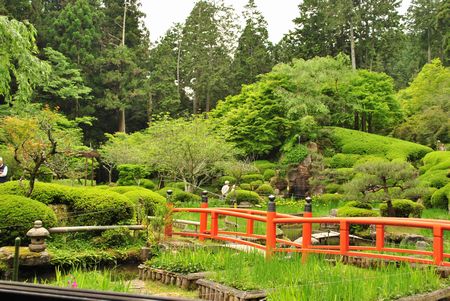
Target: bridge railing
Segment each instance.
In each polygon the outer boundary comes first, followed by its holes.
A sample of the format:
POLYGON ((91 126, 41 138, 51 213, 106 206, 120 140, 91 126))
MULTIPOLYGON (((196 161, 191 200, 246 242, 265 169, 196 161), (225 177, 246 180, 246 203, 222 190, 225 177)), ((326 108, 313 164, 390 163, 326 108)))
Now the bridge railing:
POLYGON ((387 260, 412 262, 442 266, 450 266, 450 253, 444 253, 444 231, 450 231, 450 221, 444 220, 409 218, 375 218, 357 217, 353 218, 335 217, 312 217, 311 199, 307 199, 305 210, 302 217, 276 212, 275 197, 270 196, 267 211, 249 209, 229 208, 208 208, 208 199, 205 191, 202 197, 202 202, 200 208, 174 208, 170 202, 170 195, 168 205, 171 213, 180 212, 192 212, 200 214, 200 221, 199 232, 173 232, 171 222, 166 225, 166 236, 178 235, 196 237, 200 240, 208 239, 232 242, 256 248, 265 251, 266 257, 270 257, 274 252, 301 252, 305 257, 311 253, 317 253, 348 256, 355 256, 387 260), (433 234, 432 251, 391 247, 385 245, 385 231, 387 226, 427 229, 431 230, 433 234), (339 224, 339 245, 318 245, 312 243, 312 230, 314 226, 322 224, 339 224), (376 225, 375 246, 358 246, 350 244, 350 229, 351 225, 376 225), (302 224, 302 243, 293 242, 287 239, 277 238, 276 229, 279 224, 302 224), (222 216, 234 217, 244 219, 246 224, 245 231, 227 231, 219 229, 219 218, 222 216), (265 223, 265 234, 256 234, 254 230, 255 221, 265 223))

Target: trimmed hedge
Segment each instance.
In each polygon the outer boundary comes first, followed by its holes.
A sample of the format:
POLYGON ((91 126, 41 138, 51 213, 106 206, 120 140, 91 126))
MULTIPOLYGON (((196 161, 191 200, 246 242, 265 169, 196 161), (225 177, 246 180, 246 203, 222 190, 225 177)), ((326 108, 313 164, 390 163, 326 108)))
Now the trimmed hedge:
POLYGON ((270 195, 274 193, 274 190, 271 185, 267 184, 261 184, 256 190, 256 192, 260 195, 266 196, 270 195))
POLYGON ((398 139, 347 129, 336 127, 330 127, 327 129, 331 130, 333 139, 341 153, 348 154, 373 155, 383 157, 389 160, 398 159, 409 161, 415 161, 421 159, 428 153, 433 151, 431 148, 418 144, 398 139))
POLYGON ((339 153, 335 155, 328 162, 331 168, 352 168, 355 164, 362 156, 357 154, 347 154, 339 153))
POLYGON ((450 210, 450 183, 448 184, 442 188, 434 192, 431 198, 431 203, 433 207, 437 208, 446 209, 450 210))
POLYGON ((245 183, 243 183, 239 185, 239 188, 242 190, 252 190, 252 188, 251 184, 245 183))
POLYGON ((157 188, 157 186, 152 180, 148 179, 141 179, 140 182, 140 187, 143 187, 150 190, 153 190, 157 188))
POLYGON ((126 197, 131 201, 132 201, 134 205, 140 208, 143 208, 146 215, 154 215, 156 207, 165 203, 166 202, 166 198, 155 192, 147 190, 135 190, 122 194, 126 197))
POLYGON ((263 177, 265 181, 269 181, 270 179, 276 175, 276 171, 273 169, 266 169, 263 173, 263 177))
POLYGON ((344 191, 343 190, 342 185, 341 185, 334 183, 330 183, 325 186, 325 192, 328 194, 340 193, 344 191))
POLYGON ((167 186, 163 188, 156 192, 165 198, 167 197, 167 190, 172 190, 173 192, 172 197, 172 201, 175 202, 199 202, 201 201, 201 197, 197 195, 187 192, 175 187, 169 187, 167 186))
POLYGON ((337 216, 340 217, 377 217, 379 216, 378 212, 372 210, 354 207, 346 206, 340 208, 339 207, 337 216))
POLYGON ((165 187, 171 187, 179 189, 183 191, 185 190, 185 183, 183 182, 166 182, 165 185, 165 187))
MULTIPOLYGON (((133 204, 125 197, 118 193, 109 190, 86 187, 72 187, 55 184, 37 182, 30 198, 45 204, 65 204, 69 206, 69 210, 73 212, 70 223, 75 225, 79 224, 92 225, 111 225, 121 223, 129 222, 134 215, 133 208, 133 204)), ((0 185, 0 194, 11 194, 25 196, 28 186, 28 182, 24 182, 20 183, 16 181, 14 182, 8 182, 0 185)))
MULTIPOLYGON (((420 218, 423 211, 425 207, 421 204, 405 199, 398 199, 392 201, 393 209, 394 207, 395 217, 413 217, 420 218)), ((384 203, 380 205, 380 212, 382 216, 388 216, 388 207, 386 203, 384 203)))
POLYGON ((111 191, 121 194, 124 194, 131 191, 143 191, 147 190, 146 188, 138 186, 117 186, 115 187, 109 187, 108 190, 111 191))
POLYGON ((435 151, 427 154, 422 160, 423 164, 425 165, 420 168, 421 172, 425 172, 431 170, 449 170, 450 168, 450 151, 435 151))
POLYGON ((369 202, 353 201, 348 201, 350 202, 346 202, 343 207, 347 207, 358 208, 363 209, 372 210, 372 207, 370 203, 369 202))
POLYGON ((45 205, 37 201, 21 196, 3 194, 5 195, 0 195, 0 217, 2 228, 2 232, 0 236, 0 245, 14 245, 14 241, 16 237, 21 237, 25 242, 27 231, 33 227, 34 221, 41 220, 46 228, 55 226, 57 221, 56 216, 52 209, 45 205))
POLYGON ((250 174, 246 175, 243 175, 241 179, 243 183, 250 183, 258 180, 262 182, 264 181, 263 175, 259 174, 250 174))
POLYGON ((276 163, 271 162, 266 160, 257 160, 253 162, 253 165, 261 172, 259 173, 263 173, 268 169, 275 169, 276 167, 276 163))
POLYGON ((315 197, 315 201, 316 201, 323 204, 328 204, 333 203, 337 204, 342 201, 344 200, 344 196, 340 194, 322 194, 315 197))
POLYGON ((229 184, 232 185, 237 183, 237 179, 235 177, 231 176, 223 176, 219 178, 218 178, 217 182, 217 186, 220 190, 225 183, 225 181, 229 181, 229 184))
POLYGON ((430 170, 418 177, 421 185, 429 186, 433 187, 438 188, 444 187, 447 183, 450 183, 450 177, 449 170, 430 170))
POLYGON ((140 185, 140 180, 143 179, 150 174, 146 166, 142 165, 134 164, 122 164, 117 167, 119 174, 118 185, 123 186, 136 185, 140 185))
POLYGON ((231 204, 234 200, 236 200, 238 204, 242 202, 248 202, 254 204, 260 203, 262 200, 258 194, 256 192, 244 190, 235 190, 233 193, 229 193, 226 198, 227 203, 231 204))

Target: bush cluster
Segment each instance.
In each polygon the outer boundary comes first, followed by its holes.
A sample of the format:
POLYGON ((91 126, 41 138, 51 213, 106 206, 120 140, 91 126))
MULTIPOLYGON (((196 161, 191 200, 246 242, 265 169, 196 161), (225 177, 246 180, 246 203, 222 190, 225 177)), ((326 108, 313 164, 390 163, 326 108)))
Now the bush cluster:
POLYGON ((329 166, 332 168, 352 168, 355 164, 362 156, 357 154, 348 154, 338 153, 333 156, 328 162, 329 166))
POLYGON ((164 204, 166 202, 166 198, 155 192, 148 190, 137 190, 133 191, 130 191, 124 194, 123 195, 129 199, 134 205, 136 209, 136 214, 140 213, 142 210, 145 215, 155 215, 156 206, 164 204))
POLYGON ((229 181, 229 184, 232 185, 237 183, 237 179, 235 177, 231 176, 223 176, 219 178, 218 178, 217 182, 217 186, 219 189, 224 185, 226 181, 229 181))
POLYGON ((172 201, 175 202, 199 202, 201 201, 201 197, 192 193, 186 192, 178 188, 174 187, 169 187, 167 186, 157 191, 157 193, 166 198, 167 197, 167 193, 168 189, 173 191, 172 197, 172 201))
POLYGON ((343 206, 338 209, 338 216, 341 217, 375 217, 379 216, 378 212, 369 209, 357 208, 358 207, 343 206))
POLYGON ((46 228, 55 226, 57 221, 56 216, 52 209, 45 205, 37 201, 22 196, 2 194, 4 195, 0 195, 0 217, 2 228, 2 232, 0 236, 0 245, 14 245, 14 239, 17 237, 21 237, 25 242, 27 231, 33 227, 34 221, 41 220, 46 228))
POLYGON ((448 184, 442 188, 434 192, 431 198, 431 203, 433 207, 439 208, 446 209, 450 210, 450 183, 448 184))
POLYGON ((261 202, 262 199, 260 197, 256 192, 244 190, 235 190, 235 191, 229 194, 226 198, 227 203, 231 204, 235 199, 238 204, 242 202, 248 202, 253 204, 257 204, 261 202))
POLYGON ((243 183, 249 183, 249 184, 255 181, 259 181, 263 182, 264 180, 263 175, 259 174, 250 174, 246 175, 243 175, 241 179, 243 183))
MULTIPOLYGON (((406 199, 397 199, 392 201, 393 209, 394 207, 395 217, 415 217, 420 218, 424 207, 423 205, 406 199)), ((388 216, 388 207, 386 203, 384 203, 380 205, 380 212, 382 216, 388 216)))
POLYGON ((145 178, 145 177, 149 175, 149 172, 146 166, 134 164, 122 164, 117 167, 119 174, 118 185, 124 186, 133 185, 140 185, 140 180, 145 178))
POLYGON ((254 166, 258 169, 260 173, 264 173, 267 169, 274 169, 276 168, 276 164, 272 162, 265 160, 257 160, 253 162, 254 166))
POLYGON ((369 202, 355 201, 348 201, 350 202, 346 202, 343 207, 347 207, 358 208, 363 209, 372 210, 372 207, 370 203, 369 202))
POLYGON ((322 194, 315 197, 315 201, 322 204, 336 204, 336 205, 340 202, 344 200, 344 196, 342 194, 338 194, 337 193, 333 194, 322 194))
POLYGON ((449 169, 443 170, 435 169, 431 169, 419 176, 419 180, 422 186, 423 185, 438 188, 444 187, 447 183, 450 183, 450 166, 449 169))
POLYGON ((131 191, 146 190, 144 187, 138 186, 115 186, 117 187, 112 187, 106 188, 110 191, 112 191, 120 194, 124 194, 131 191))
POLYGON ((292 164, 298 164, 302 163, 304 159, 308 156, 308 151, 307 147, 301 144, 298 144, 288 150, 284 153, 281 161, 282 163, 287 165, 292 164))
POLYGON ((269 181, 270 179, 276 175, 276 171, 273 169, 266 169, 263 173, 263 177, 265 181, 269 181))
POLYGON ((270 195, 274 193, 274 190, 271 185, 267 184, 261 184, 256 190, 256 192, 260 195, 266 196, 270 195))

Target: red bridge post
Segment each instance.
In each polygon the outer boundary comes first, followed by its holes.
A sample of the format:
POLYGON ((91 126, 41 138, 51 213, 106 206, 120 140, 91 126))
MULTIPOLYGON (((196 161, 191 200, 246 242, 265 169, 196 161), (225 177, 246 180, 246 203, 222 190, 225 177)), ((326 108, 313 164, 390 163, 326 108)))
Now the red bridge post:
POLYGON ((443 250, 444 252, 443 245, 443 230, 441 226, 437 225, 433 227, 433 233, 434 237, 433 242, 433 253, 434 263, 437 265, 442 265, 443 259, 443 250))
POLYGON ((340 252, 342 256, 346 255, 349 249, 349 224, 346 220, 342 220, 340 223, 340 252))
POLYGON ((276 211, 275 196, 271 195, 270 194, 269 199, 267 211, 266 228, 266 259, 269 259, 273 254, 273 250, 276 246, 276 225, 274 222, 274 220, 276 216, 276 211))
MULTIPOLYGON (((302 238, 302 249, 307 249, 311 246, 312 236, 312 224, 310 223, 303 223, 302 238)), ((312 216, 312 200, 309 196, 305 198, 306 203, 304 209, 304 214, 303 216, 307 218, 311 218, 312 216)), ((308 253, 303 251, 302 256, 302 262, 305 263, 308 257, 308 253)))
POLYGON ((384 246, 385 226, 381 224, 377 224, 376 227, 376 247, 377 251, 383 251, 381 250, 385 247, 384 246))
MULTIPOLYGON (((201 212, 200 215, 200 222, 199 231, 200 233, 199 240, 202 241, 205 239, 203 235, 204 235, 207 229, 207 217, 208 213, 206 212, 201 212)), ((207 191, 203 191, 202 194, 202 199, 200 207, 203 208, 208 208, 208 200, 207 191)))

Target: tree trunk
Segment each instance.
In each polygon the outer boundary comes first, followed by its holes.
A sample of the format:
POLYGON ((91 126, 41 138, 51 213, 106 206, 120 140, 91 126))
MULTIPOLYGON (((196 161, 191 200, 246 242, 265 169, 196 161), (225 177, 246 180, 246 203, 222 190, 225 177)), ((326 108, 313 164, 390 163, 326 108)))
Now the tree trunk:
POLYGON ((210 111, 210 103, 211 99, 210 94, 210 90, 209 88, 207 89, 206 100, 205 111, 208 112, 210 111))
POLYGON ((125 38, 126 26, 126 22, 127 6, 127 1, 129 0, 124 0, 124 9, 123 16, 122 33, 122 38, 121 45, 124 46, 125 44, 125 38))
POLYGON ((354 130, 359 130, 359 114, 356 110, 354 113, 354 130))
POLYGON ((354 32, 353 27, 352 20, 350 20, 350 37, 351 55, 352 69, 355 70, 356 70, 356 63, 355 46, 354 32))
POLYGON ((361 131, 366 132, 366 112, 363 112, 361 118, 361 131))
POLYGON ((430 29, 428 29, 427 32, 427 55, 428 63, 432 62, 431 61, 431 36, 430 29))
POLYGON ((197 94, 195 94, 193 100, 193 114, 195 114, 199 113, 198 110, 198 98, 197 94))
POLYGON ((125 109, 119 109, 119 124, 118 131, 121 132, 126 133, 126 126, 125 113, 125 109))
POLYGON ((178 46, 177 63, 176 69, 177 75, 177 81, 178 97, 180 97, 181 93, 180 73, 180 69, 181 51, 181 40, 179 40, 178 42, 178 46))
POLYGON ((372 113, 369 113, 368 116, 368 131, 369 133, 373 133, 373 126, 372 117, 373 117, 372 113))

